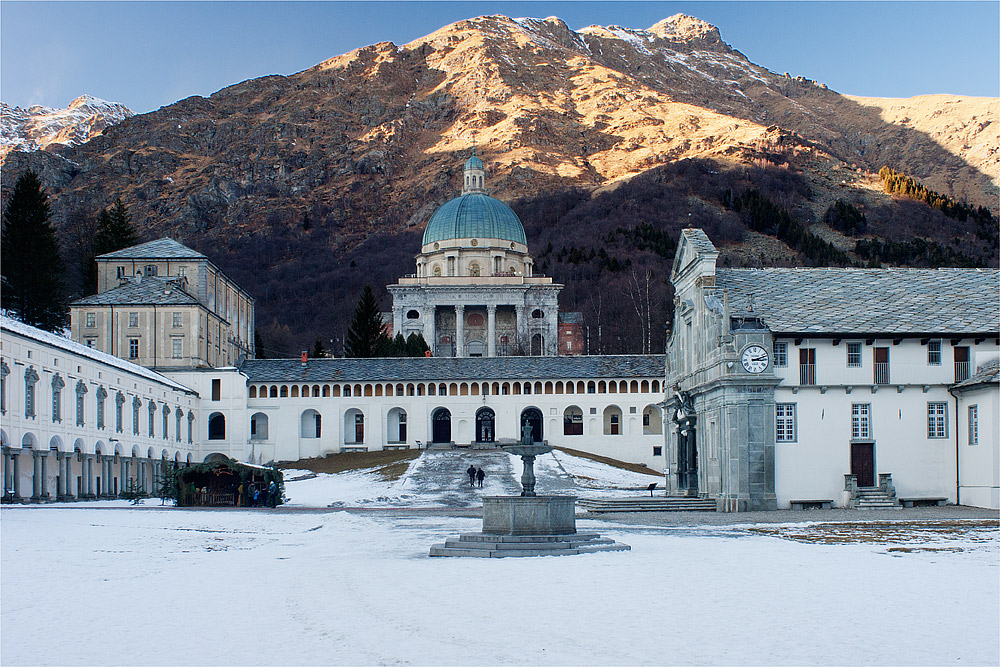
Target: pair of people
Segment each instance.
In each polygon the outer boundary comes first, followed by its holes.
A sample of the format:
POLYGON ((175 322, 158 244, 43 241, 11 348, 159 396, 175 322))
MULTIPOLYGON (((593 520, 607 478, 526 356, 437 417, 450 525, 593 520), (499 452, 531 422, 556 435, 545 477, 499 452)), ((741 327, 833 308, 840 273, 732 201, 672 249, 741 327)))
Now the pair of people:
POLYGON ((478 486, 482 488, 485 477, 485 473, 481 467, 477 468, 471 464, 470 465, 466 472, 469 478, 470 487, 475 487, 478 480, 478 486))

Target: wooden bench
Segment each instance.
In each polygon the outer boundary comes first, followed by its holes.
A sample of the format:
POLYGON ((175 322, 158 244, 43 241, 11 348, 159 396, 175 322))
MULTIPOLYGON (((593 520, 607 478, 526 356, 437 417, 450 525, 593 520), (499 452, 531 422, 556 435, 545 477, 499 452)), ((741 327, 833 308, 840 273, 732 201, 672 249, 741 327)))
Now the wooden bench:
POLYGON ((831 509, 834 501, 829 499, 806 499, 802 500, 790 500, 790 508, 793 510, 820 509, 831 509))
POLYGON ((898 499, 905 508, 909 508, 917 506, 938 506, 945 505, 948 499, 944 497, 899 497, 898 499))
POLYGON ((385 450, 394 451, 408 450, 410 448, 408 444, 402 443, 404 444, 387 444, 384 448, 385 450))
POLYGON ((369 450, 367 446, 354 446, 348 445, 341 448, 341 452, 346 453, 365 453, 369 450))

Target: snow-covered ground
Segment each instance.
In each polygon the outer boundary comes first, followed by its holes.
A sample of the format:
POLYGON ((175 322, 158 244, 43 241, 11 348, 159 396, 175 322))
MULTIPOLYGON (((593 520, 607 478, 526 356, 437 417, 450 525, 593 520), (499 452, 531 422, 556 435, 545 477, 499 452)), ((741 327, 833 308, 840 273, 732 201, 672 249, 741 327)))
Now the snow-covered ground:
MULTIPOLYGON (((413 463, 405 474, 397 480, 384 482, 373 469, 331 475, 291 469, 284 472, 289 507, 349 507, 354 506, 377 507, 404 506, 481 506, 481 496, 517 493, 522 469, 521 458, 499 452, 466 451, 429 453, 413 463), (485 467, 487 475, 482 489, 468 490, 465 469, 471 464, 485 467)), ((663 488, 663 477, 631 472, 558 451, 537 457, 534 467, 538 493, 574 494, 580 497, 638 496, 653 481, 663 488)))
MULTIPOLYGON (((4 508, 0 513, 0 655, 3 665, 315 665, 413 664, 418 665, 873 664, 997 664, 1000 652, 997 628, 1000 621, 1000 540, 994 527, 981 521, 957 521, 937 531, 901 525, 868 541, 865 523, 828 530, 820 523, 655 528, 579 518, 578 529, 597 532, 632 546, 632 551, 546 558, 500 559, 428 558, 429 546, 461 532, 478 532, 482 522, 376 499, 405 495, 397 483, 378 482, 371 473, 352 473, 287 483, 292 499, 367 504, 375 510, 359 513, 288 507, 276 510, 191 510, 160 507, 157 500, 132 509, 122 501, 4 508)), ((620 474, 591 468, 589 479, 620 474)))

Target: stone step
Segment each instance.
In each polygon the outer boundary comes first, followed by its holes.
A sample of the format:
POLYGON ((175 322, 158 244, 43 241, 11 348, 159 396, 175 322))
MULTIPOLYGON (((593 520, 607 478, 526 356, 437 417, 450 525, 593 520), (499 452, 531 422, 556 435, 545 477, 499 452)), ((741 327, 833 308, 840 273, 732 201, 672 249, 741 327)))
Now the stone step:
POLYGON ((429 556, 478 557, 513 557, 571 555, 608 551, 629 551, 631 547, 608 538, 603 538, 594 533, 583 533, 568 535, 493 535, 478 533, 461 535, 456 539, 449 539, 443 544, 432 545, 429 556))
POLYGON ((491 558, 568 555, 575 555, 608 551, 628 551, 632 548, 627 545, 617 543, 613 545, 606 545, 559 550, 511 550, 507 549, 499 550, 451 548, 442 545, 431 546, 430 557, 474 557, 491 558))
POLYGON ((626 498, 604 499, 582 499, 577 501, 577 506, 590 512, 628 512, 651 511, 716 511, 716 504, 714 500, 703 498, 681 498, 662 497, 658 498, 626 498))

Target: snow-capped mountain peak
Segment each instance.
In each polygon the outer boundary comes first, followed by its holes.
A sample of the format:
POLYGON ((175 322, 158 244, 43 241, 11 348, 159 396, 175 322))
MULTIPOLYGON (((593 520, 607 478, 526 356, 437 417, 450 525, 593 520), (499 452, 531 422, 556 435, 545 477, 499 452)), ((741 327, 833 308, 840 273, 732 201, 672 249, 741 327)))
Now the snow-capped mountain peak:
POLYGON ((25 109, 0 102, 0 162, 11 150, 30 151, 43 149, 52 144, 74 145, 85 142, 101 133, 108 127, 134 115, 126 106, 84 94, 70 102, 67 108, 57 108, 35 105, 25 109))

